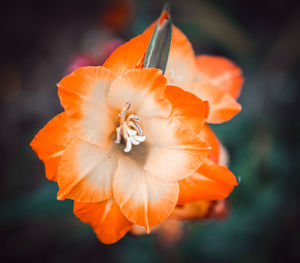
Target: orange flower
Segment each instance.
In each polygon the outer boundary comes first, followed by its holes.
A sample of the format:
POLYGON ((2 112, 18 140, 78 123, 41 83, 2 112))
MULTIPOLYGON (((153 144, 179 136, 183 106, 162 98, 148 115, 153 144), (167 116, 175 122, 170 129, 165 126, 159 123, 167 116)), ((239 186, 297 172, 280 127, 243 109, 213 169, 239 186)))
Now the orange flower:
POLYGON ((60 201, 68 198, 74 200, 74 214, 82 221, 91 224, 99 239, 104 243, 113 243, 120 239, 134 224, 142 226, 149 232, 151 227, 160 223, 172 213, 176 205, 194 201, 222 199, 227 197, 237 183, 233 174, 225 167, 220 166, 208 158, 219 158, 219 143, 205 122, 210 117, 208 102, 170 83, 158 69, 141 69, 141 63, 145 54, 145 38, 152 34, 149 30, 143 35, 139 36, 117 49, 106 62, 103 67, 81 67, 61 80, 58 85, 58 94, 65 111, 52 119, 33 139, 31 146, 44 163, 47 178, 57 182, 59 187, 57 197, 60 201))
MULTIPOLYGON (((241 71, 235 64, 224 58, 204 55, 196 57, 192 48, 191 44, 186 37, 177 27, 173 26, 171 45, 168 63, 165 74, 169 85, 177 85, 200 98, 209 102, 210 111, 206 122, 211 123, 218 123, 226 121, 230 119, 241 110, 241 106, 235 100, 239 95, 243 79, 241 71)), ((206 124, 199 134, 202 139, 208 142, 212 148, 208 157, 203 164, 194 174, 179 182, 180 188, 180 192, 178 204, 182 204, 188 202, 203 200, 214 200, 224 198, 225 193, 232 191, 232 186, 237 184, 235 178, 226 166, 219 165, 218 162, 221 149, 221 145, 216 137, 210 127, 206 124), (233 178, 229 183, 226 178, 233 178), (216 191, 205 191, 205 189, 211 189, 216 191), (207 178, 215 178, 212 180, 207 178)), ((116 49, 103 65, 108 68, 119 74, 129 69, 141 67, 155 24, 154 22, 143 34, 139 35, 123 45, 116 49)))
MULTIPOLYGON (((133 223, 144 226, 148 232, 150 227, 157 224, 170 215, 177 203, 179 191, 178 181, 190 176, 200 167, 210 148, 192 131, 201 129, 208 114, 208 104, 193 95, 173 86, 167 86, 165 78, 158 69, 137 69, 125 72, 122 76, 115 77, 112 71, 101 67, 85 67, 79 69, 59 82, 59 95, 65 111, 54 118, 37 135, 31 144, 32 147, 45 164, 47 176, 50 180, 57 180, 59 188, 58 199, 62 200, 68 198, 75 200, 74 212, 82 221, 90 223, 99 235, 99 239, 106 243, 114 242, 123 236, 133 223), (106 224, 111 225, 108 231, 106 224), (112 227, 116 232, 112 232, 112 227)), ((225 179, 232 183, 231 175, 225 179)))

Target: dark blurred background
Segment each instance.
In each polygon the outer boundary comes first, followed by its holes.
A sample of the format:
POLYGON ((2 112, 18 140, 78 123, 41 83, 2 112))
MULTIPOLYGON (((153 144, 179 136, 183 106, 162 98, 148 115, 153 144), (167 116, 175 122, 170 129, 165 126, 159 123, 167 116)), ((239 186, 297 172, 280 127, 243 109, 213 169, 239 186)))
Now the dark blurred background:
POLYGON ((216 262, 300 262, 300 209, 299 205, 300 123, 299 99, 300 61, 300 1, 284 0, 228 0, 170 1, 174 23, 184 31, 192 43, 197 54, 221 55, 231 59, 241 66, 246 79, 240 100, 244 110, 230 122, 213 127, 231 154, 230 168, 241 178, 241 184, 234 191, 231 197, 231 216, 224 222, 210 222, 187 225, 184 239, 175 247, 166 249, 159 245, 155 236, 136 239, 128 236, 113 245, 107 246, 98 242, 91 228, 77 220, 72 212, 72 201, 56 201, 57 185, 45 178, 42 164, 29 147, 29 143, 40 128, 55 115, 62 111, 57 94, 56 83, 78 64, 89 64, 100 65, 114 48, 142 31, 159 16, 164 1, 114 1, 12 0, 1 1, 0 16, 0 101, 1 137, 0 218, 1 262, 216 262))

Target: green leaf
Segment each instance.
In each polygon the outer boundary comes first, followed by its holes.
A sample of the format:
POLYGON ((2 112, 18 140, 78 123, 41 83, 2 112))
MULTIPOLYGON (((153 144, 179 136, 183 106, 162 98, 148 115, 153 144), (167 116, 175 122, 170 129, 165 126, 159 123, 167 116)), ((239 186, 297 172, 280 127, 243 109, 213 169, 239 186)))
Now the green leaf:
POLYGON ((150 42, 145 55, 143 67, 146 68, 156 68, 161 69, 163 73, 165 72, 168 60, 171 42, 172 34, 172 23, 168 5, 166 4, 163 9, 161 14, 158 20, 150 41, 150 42))

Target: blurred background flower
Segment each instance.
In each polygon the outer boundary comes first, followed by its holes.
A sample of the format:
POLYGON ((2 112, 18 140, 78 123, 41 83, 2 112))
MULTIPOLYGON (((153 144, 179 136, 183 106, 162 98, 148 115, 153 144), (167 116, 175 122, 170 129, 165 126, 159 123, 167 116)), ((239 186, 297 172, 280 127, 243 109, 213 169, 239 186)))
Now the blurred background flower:
MULTIPOLYGON (((214 219, 223 220, 227 218, 229 214, 229 207, 228 200, 218 200, 214 201, 201 201, 188 203, 184 205, 177 206, 170 216, 170 217, 163 221, 159 224, 153 227, 150 234, 154 234, 156 239, 159 246, 165 249, 168 249, 177 245, 182 242, 185 235, 185 228, 186 222, 199 222, 204 223, 208 219, 214 219)), ((144 227, 138 225, 134 225, 130 231, 129 234, 137 237, 146 236, 147 234, 144 227)))
MULTIPOLYGON (((300 239, 299 174, 298 170, 300 139, 299 91, 300 45, 300 6, 298 1, 290 0, 283 1, 253 0, 208 0, 170 1, 174 23, 185 32, 198 54, 221 55, 234 61, 242 68, 246 80, 239 100, 243 107, 242 112, 229 123, 212 126, 230 154, 230 167, 241 180, 240 186, 235 189, 231 197, 231 213, 226 221, 219 222, 209 221, 199 224, 187 224, 183 239, 177 246, 168 248, 159 245, 155 236, 136 239, 128 236, 115 245, 106 246, 99 243, 89 226, 83 224, 72 215, 72 201, 56 201, 57 186, 45 179, 42 164, 29 147, 29 143, 35 134, 45 123, 62 110, 57 95, 56 83, 68 72, 77 67, 89 64, 100 65, 112 50, 125 41, 140 33, 159 15, 163 3, 157 0, 123 1, 75 0, 71 2, 51 0, 38 1, 34 0, 3 1, 0 11, 1 52, 0 69, 1 165, 2 169, 0 199, 1 254, 3 262, 125 262, 300 262, 300 239)), ((176 233, 177 227, 170 224, 170 230, 176 233)))

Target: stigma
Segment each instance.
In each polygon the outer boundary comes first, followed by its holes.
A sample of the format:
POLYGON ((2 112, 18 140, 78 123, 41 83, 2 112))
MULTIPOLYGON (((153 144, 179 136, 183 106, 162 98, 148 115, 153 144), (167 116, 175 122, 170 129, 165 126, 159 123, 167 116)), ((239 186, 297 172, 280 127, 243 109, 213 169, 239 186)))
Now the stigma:
POLYGON ((127 112, 130 108, 131 104, 130 102, 127 102, 125 106, 122 108, 122 112, 119 114, 120 120, 120 126, 116 129, 117 137, 115 141, 114 141, 116 144, 120 144, 121 140, 123 139, 126 145, 124 152, 130 152, 132 148, 132 145, 138 145, 142 142, 144 142, 146 138, 143 134, 142 130, 138 123, 141 119, 139 117, 133 114, 131 114, 127 117, 126 118, 127 112))

